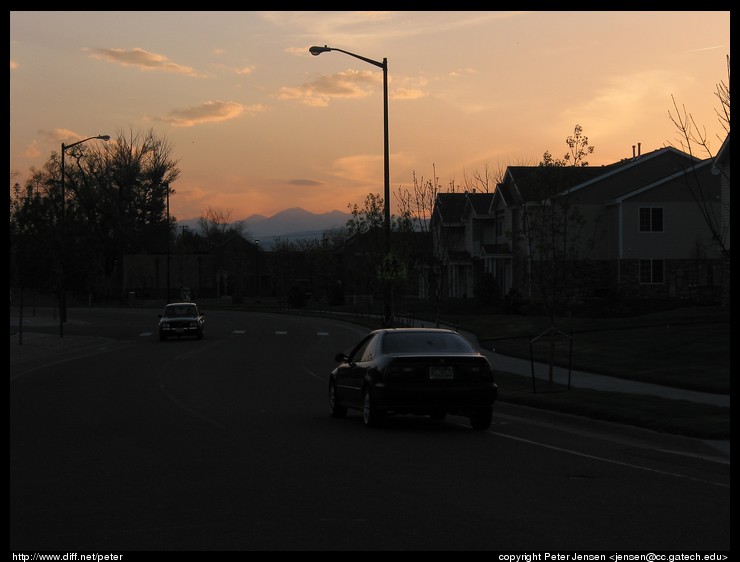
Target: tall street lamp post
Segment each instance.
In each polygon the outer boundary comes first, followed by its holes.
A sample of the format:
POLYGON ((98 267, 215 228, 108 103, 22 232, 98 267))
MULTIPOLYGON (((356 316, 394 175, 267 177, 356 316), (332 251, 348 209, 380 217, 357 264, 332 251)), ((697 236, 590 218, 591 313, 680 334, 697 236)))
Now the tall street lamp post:
POLYGON ((384 314, 383 323, 387 326, 391 321, 391 308, 389 279, 385 278, 385 268, 390 257, 391 242, 390 199, 389 156, 388 111, 388 87, 387 74, 388 70, 387 57, 380 62, 339 48, 331 48, 325 45, 323 47, 317 46, 310 47, 309 51, 312 55, 317 56, 325 52, 338 51, 383 69, 384 117, 384 201, 385 257, 383 266, 384 276, 384 314))
POLYGON ((166 224, 167 231, 166 260, 166 303, 170 303, 170 294, 171 290, 170 283, 170 246, 171 248, 170 237, 171 222, 170 215, 170 188, 169 183, 165 183, 166 193, 166 213, 167 217, 166 224))
POLYGON ((59 333, 60 337, 64 337, 64 324, 66 321, 66 282, 65 271, 66 249, 66 206, 65 177, 65 154, 68 149, 94 139, 106 141, 110 140, 110 135, 96 135, 68 145, 61 143, 61 219, 62 241, 62 250, 59 287, 59 317, 60 321, 59 328, 59 333))
POLYGON ((255 238, 255 280, 255 302, 260 304, 260 283, 259 260, 259 246, 260 240, 255 238))

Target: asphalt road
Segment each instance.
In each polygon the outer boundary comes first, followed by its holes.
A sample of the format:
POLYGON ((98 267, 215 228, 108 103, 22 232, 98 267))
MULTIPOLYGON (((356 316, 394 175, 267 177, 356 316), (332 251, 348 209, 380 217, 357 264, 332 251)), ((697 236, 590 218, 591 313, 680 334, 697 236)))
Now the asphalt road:
MULTIPOLYGON (((471 431, 467 419, 450 416, 442 422, 413 417, 395 417, 377 431, 364 428, 357 412, 340 421, 327 416, 326 380, 334 358, 366 332, 364 328, 332 320, 245 312, 207 311, 207 332, 204 340, 158 341, 155 310, 86 309, 71 310, 63 347, 53 352, 10 350, 10 551, 427 550, 549 551, 730 551, 730 459, 711 456, 690 440, 498 403, 494 408, 494 422, 489 431, 471 431)), ((38 333, 55 334, 55 326, 38 325, 26 334, 30 345, 38 333)))

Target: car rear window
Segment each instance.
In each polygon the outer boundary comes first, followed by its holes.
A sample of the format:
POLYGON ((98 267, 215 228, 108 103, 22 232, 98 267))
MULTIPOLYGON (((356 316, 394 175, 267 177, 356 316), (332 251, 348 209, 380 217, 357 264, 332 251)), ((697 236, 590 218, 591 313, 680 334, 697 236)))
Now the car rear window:
POLYGON ((170 317, 182 317, 195 316, 195 310, 196 310, 194 306, 168 306, 165 311, 165 316, 170 317))
POLYGON ((475 351, 471 346, 461 335, 449 333, 413 332, 403 333, 385 333, 382 344, 383 352, 393 354, 406 353, 410 354, 423 353, 470 353, 475 351))

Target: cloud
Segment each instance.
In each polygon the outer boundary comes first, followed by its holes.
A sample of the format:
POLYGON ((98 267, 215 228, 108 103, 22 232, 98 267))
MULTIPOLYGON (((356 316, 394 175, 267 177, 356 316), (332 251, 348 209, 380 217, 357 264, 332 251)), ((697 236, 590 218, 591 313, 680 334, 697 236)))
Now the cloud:
POLYGON ((57 128, 50 131, 46 130, 39 130, 37 134, 48 141, 59 143, 64 142, 67 144, 81 140, 86 137, 68 129, 62 128, 57 128))
POLYGON ((188 75, 191 76, 197 76, 198 74, 193 68, 177 64, 169 61, 166 56, 148 52, 142 49, 136 48, 129 50, 119 49, 93 49, 91 56, 96 59, 119 64, 126 67, 136 67, 143 71, 162 71, 188 75))
POLYGON ((382 155, 355 155, 335 159, 332 164, 332 171, 335 175, 350 184, 378 184, 378 178, 382 178, 382 172, 384 163, 382 155))
POLYGON ((378 83, 382 81, 382 75, 372 71, 359 71, 350 69, 346 71, 326 76, 320 76, 310 83, 295 87, 282 87, 275 96, 279 99, 288 100, 298 100, 309 106, 326 106, 332 98, 363 98, 372 95, 378 91, 378 83))
POLYGON ((219 63, 214 65, 216 69, 230 73, 240 75, 249 75, 254 71, 256 67, 254 66, 234 67, 219 63))
POLYGON ((42 153, 39 148, 39 144, 37 140, 34 140, 24 149, 23 154, 24 157, 33 159, 39 157, 42 153))
POLYGON ((449 72, 449 77, 456 78, 468 75, 473 75, 478 74, 477 70, 473 68, 468 67, 466 68, 460 68, 453 70, 449 72))
POLYGON ((171 111, 168 115, 154 118, 154 120, 164 122, 176 127, 189 127, 202 124, 227 121, 239 117, 245 113, 255 114, 266 111, 270 108, 266 106, 258 104, 251 106, 245 106, 236 102, 216 100, 206 102, 198 106, 171 111))
POLYGON ((236 68, 232 69, 236 74, 243 75, 248 75, 252 73, 256 67, 252 66, 244 66, 246 67, 236 68))
POLYGON ((317 180, 303 179, 294 179, 288 181, 288 184, 293 185, 299 186, 316 187, 321 187, 325 183, 317 180))
POLYGON ((428 95, 427 93, 418 89, 400 88, 395 90, 391 96, 395 100, 405 100, 418 99, 424 97, 428 95))

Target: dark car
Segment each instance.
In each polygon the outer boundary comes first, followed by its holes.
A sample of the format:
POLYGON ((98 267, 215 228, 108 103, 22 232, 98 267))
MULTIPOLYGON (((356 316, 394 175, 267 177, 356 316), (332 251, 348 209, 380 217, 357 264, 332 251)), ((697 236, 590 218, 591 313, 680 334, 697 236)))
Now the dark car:
POLYGON ((360 410, 365 426, 377 426, 389 415, 400 414, 426 415, 441 420, 448 414, 468 416, 473 429, 488 429, 492 420, 492 410, 498 391, 491 363, 460 334, 452 330, 431 328, 395 328, 375 330, 366 335, 348 354, 338 353, 334 359, 340 363, 331 373, 329 379, 329 407, 331 416, 337 418, 346 416, 348 408, 360 410))
POLYGON ((180 303, 171 303, 166 305, 162 314, 159 315, 159 334, 160 340, 165 340, 169 337, 185 337, 189 336, 201 339, 205 333, 205 315, 201 312, 196 304, 191 302, 182 302, 180 303))

